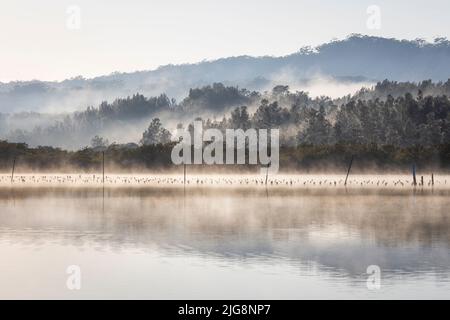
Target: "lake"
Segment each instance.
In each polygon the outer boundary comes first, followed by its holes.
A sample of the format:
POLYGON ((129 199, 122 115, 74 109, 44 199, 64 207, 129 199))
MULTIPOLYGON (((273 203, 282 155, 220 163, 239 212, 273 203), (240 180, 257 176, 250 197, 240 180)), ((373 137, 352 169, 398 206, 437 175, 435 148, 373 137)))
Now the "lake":
POLYGON ((435 187, 429 187, 427 179, 423 186, 412 188, 405 177, 393 177, 375 178, 366 176, 354 177, 348 188, 342 188, 342 178, 286 177, 269 180, 267 186, 246 177, 219 178, 191 177, 189 187, 180 186, 181 179, 152 180, 124 181, 114 186, 110 176, 105 187, 98 186, 98 177, 77 176, 82 183, 76 183, 67 178, 17 177, 13 185, 8 185, 8 177, 2 177, 0 187, 0 299, 51 299, 92 299, 96 298, 129 299, 390 299, 450 299, 450 193, 446 178, 436 177, 435 187), (70 265, 78 268, 79 289, 68 286, 70 265))

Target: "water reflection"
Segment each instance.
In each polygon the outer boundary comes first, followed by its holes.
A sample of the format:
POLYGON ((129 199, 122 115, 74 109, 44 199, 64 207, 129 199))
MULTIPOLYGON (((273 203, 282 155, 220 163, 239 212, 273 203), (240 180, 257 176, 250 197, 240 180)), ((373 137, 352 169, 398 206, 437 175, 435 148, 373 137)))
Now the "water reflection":
POLYGON ((436 190, 432 193, 394 190, 294 190, 290 189, 260 190, 226 188, 185 190, 181 188, 107 188, 103 199, 103 188, 21 188, 13 190, 4 188, 0 192, 0 250, 8 246, 41 250, 52 246, 73 247, 90 252, 92 263, 96 260, 95 252, 133 253, 138 255, 157 254, 160 259, 173 257, 198 258, 202 261, 214 261, 224 268, 236 265, 251 267, 263 265, 269 273, 280 274, 287 271, 276 269, 281 265, 324 275, 331 281, 359 282, 363 280, 367 266, 378 265, 383 271, 383 278, 426 278, 428 282, 449 287, 450 263, 450 199, 448 190, 436 190))

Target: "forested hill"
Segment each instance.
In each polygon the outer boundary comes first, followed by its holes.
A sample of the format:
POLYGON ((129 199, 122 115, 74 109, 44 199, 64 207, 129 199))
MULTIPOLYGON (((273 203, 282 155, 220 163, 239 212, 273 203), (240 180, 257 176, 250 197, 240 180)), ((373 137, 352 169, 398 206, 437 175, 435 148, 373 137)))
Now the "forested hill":
POLYGON ((362 89, 354 95, 333 99, 326 97, 312 98, 304 91, 291 91, 288 86, 277 86, 267 92, 259 92, 225 86, 219 83, 191 90, 186 98, 179 102, 170 99, 165 95, 150 97, 137 94, 130 97, 117 99, 110 103, 104 101, 97 107, 89 107, 83 111, 64 115, 58 119, 40 114, 25 114, 5 115, 0 113, 0 138, 12 142, 26 143, 32 146, 57 146, 74 150, 89 145, 93 139, 93 145, 109 145, 104 140, 109 140, 113 144, 142 143, 140 144, 170 142, 170 133, 180 126, 189 126, 195 118, 203 119, 205 127, 212 127, 224 131, 228 128, 279 128, 282 145, 331 145, 342 142, 349 143, 385 145, 409 148, 415 146, 436 146, 450 143, 450 81, 437 83, 425 81, 419 83, 382 81, 370 89, 362 89))
POLYGON ((0 83, 0 112, 38 111, 57 112, 80 110, 89 105, 97 105, 106 100, 110 101, 118 97, 124 97, 138 92, 146 96, 156 96, 162 94, 179 99, 187 96, 190 88, 196 88, 216 82, 221 82, 229 86, 237 86, 258 91, 269 90, 277 84, 288 84, 293 88, 307 91, 308 81, 318 78, 340 83, 359 83, 388 79, 398 81, 421 81, 425 79, 436 81, 446 81, 450 76, 450 42, 444 38, 437 38, 431 43, 420 40, 411 41, 354 35, 342 40, 334 41, 312 48, 303 48, 297 52, 283 57, 252 57, 246 56, 232 57, 192 64, 162 66, 156 70, 127 73, 114 73, 110 75, 87 79, 80 77, 59 82, 45 82, 39 81, 0 83))

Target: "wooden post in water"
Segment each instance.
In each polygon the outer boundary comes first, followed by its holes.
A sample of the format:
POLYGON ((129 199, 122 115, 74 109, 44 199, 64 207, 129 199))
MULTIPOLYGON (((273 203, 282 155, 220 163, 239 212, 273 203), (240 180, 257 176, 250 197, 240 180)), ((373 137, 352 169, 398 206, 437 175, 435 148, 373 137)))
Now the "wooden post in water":
POLYGON ((434 186, 434 175, 432 172, 431 177, 431 185, 434 186))
POLYGON ((421 184, 422 188, 424 184, 424 179, 422 175, 421 177, 421 184))
POLYGON ((11 184, 12 184, 14 180, 14 176, 16 161, 16 157, 14 157, 12 169, 11 180, 11 184))
POLYGON ((266 173, 265 184, 266 185, 267 185, 268 179, 268 173, 269 167, 271 163, 270 161, 267 165, 266 173))
POLYGON ((184 188, 186 185, 186 165, 184 162, 184 188))
POLYGON ((344 184, 345 187, 347 185, 347 181, 349 174, 351 170, 352 165, 354 157, 353 155, 352 155, 349 165, 346 177, 344 184))
POLYGON ((104 213, 104 207, 105 189, 105 153, 103 150, 102 155, 102 210, 104 213))
POLYGON ((416 166, 414 162, 412 169, 413 177, 413 185, 415 186, 417 185, 416 174, 416 166))
POLYGON ((104 186, 105 180, 105 153, 103 150, 102 155, 102 182, 104 186))
POLYGON ((268 166, 266 172, 265 185, 267 185, 268 179, 268 166))

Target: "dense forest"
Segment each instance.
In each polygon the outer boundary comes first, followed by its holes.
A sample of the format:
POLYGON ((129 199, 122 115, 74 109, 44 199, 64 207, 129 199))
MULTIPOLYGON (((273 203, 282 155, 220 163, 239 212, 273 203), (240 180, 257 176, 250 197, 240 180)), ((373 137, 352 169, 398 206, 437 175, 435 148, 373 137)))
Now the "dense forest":
MULTIPOLYGON (((181 173, 182 169, 171 163, 171 153, 174 143, 145 145, 111 145, 107 147, 91 147, 76 151, 69 151, 51 147, 30 148, 24 144, 16 144, 0 141, 0 170, 9 173, 15 161, 17 172, 101 172, 102 168, 103 154, 105 155, 105 167, 108 172, 136 172, 162 170, 181 173)), ((311 145, 289 146, 282 146, 280 150, 280 171, 285 172, 293 170, 303 172, 329 171, 333 172, 346 170, 349 160, 354 157, 353 169, 359 172, 377 170, 410 172, 412 164, 416 164, 419 171, 430 170, 450 170, 450 143, 436 146, 417 146, 402 148, 372 144, 358 144, 338 143, 333 145, 315 146, 311 145)), ((233 165, 209 166, 191 165, 189 170, 200 171, 246 171, 259 172, 260 166, 256 165, 233 165)))
MULTIPOLYGON (((301 91, 291 92, 288 86, 278 85, 268 92, 258 92, 226 86, 219 83, 191 90, 188 96, 179 103, 165 95, 148 98, 138 94, 122 99, 117 99, 111 103, 103 102, 96 108, 88 107, 85 111, 69 114, 45 126, 38 125, 30 129, 17 129, 1 133, 0 137, 11 142, 26 143, 31 146, 54 146, 72 150, 88 146, 93 136, 100 136, 117 143, 139 142, 152 119, 159 118, 168 131, 172 132, 179 126, 186 126, 196 118, 203 119, 205 127, 214 127, 223 130, 227 128, 280 128, 282 144, 292 146, 304 144, 323 145, 341 142, 350 143, 372 143, 402 147, 421 145, 427 146, 447 143, 450 137, 449 112, 450 81, 434 83, 428 80, 419 83, 401 82, 391 82, 386 80, 369 89, 364 88, 353 95, 335 99, 327 97, 310 97, 308 93, 301 91)), ((7 126, 5 117, 0 117, 0 127, 7 126)))
POLYGON ((37 127, 30 131, 17 131, 10 133, 18 143, 1 142, 1 166, 7 168, 14 157, 20 156, 23 163, 32 168, 49 168, 53 166, 67 166, 92 170, 98 165, 101 151, 108 151, 108 160, 114 162, 117 167, 125 169, 129 166, 147 168, 171 166, 170 151, 173 144, 172 133, 174 128, 187 128, 195 120, 202 120, 204 128, 217 128, 223 132, 227 129, 270 128, 280 128, 281 164, 286 168, 305 169, 315 167, 330 167, 348 160, 351 155, 359 156, 360 164, 404 168, 414 162, 428 166, 450 168, 450 81, 436 83, 425 81, 419 83, 401 82, 391 82, 386 80, 369 89, 362 89, 352 96, 335 99, 324 97, 311 98, 306 91, 291 92, 288 86, 276 86, 269 92, 261 93, 218 84, 191 90, 189 96, 179 103, 165 95, 148 98, 138 94, 124 99, 118 99, 111 103, 103 102, 97 108, 89 107, 85 111, 67 115, 64 120, 46 128, 37 127), (109 142, 109 137, 100 135, 101 128, 114 127, 121 123, 144 119, 146 124, 138 139, 124 143, 109 142), (89 144, 77 151, 65 151, 50 146, 30 148, 25 143, 29 138, 36 139, 40 137, 76 139, 79 133, 90 135, 89 144), (166 126, 159 116, 162 112, 170 115, 172 127, 166 126), (206 111, 211 111, 214 117, 205 117, 206 111))

